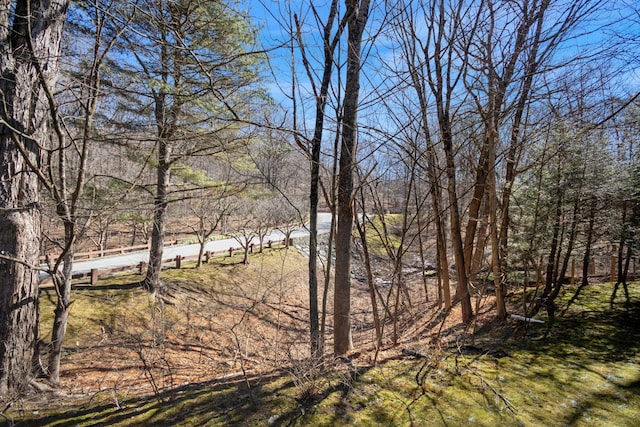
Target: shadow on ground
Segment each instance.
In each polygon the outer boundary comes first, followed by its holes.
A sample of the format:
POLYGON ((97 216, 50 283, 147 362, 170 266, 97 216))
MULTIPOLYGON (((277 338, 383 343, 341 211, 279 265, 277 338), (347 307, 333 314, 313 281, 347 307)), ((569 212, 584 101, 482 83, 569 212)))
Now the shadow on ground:
MULTIPOLYGON (((275 371, 267 374, 229 377, 209 382, 194 383, 158 393, 154 396, 117 401, 111 389, 99 394, 83 406, 68 410, 61 408, 53 415, 25 414, 23 419, 16 419, 14 426, 128 426, 221 425, 230 426, 271 425, 275 426, 308 425, 311 421, 325 425, 343 425, 354 422, 353 413, 368 411, 370 421, 382 425, 393 425, 399 421, 381 400, 400 402, 418 425, 461 425, 472 417, 485 416, 487 421, 477 419, 480 425, 585 425, 592 421, 596 425, 636 425, 640 392, 640 374, 637 369, 640 352, 640 301, 610 306, 596 293, 585 292, 583 304, 567 311, 552 324, 523 329, 519 323, 510 321, 498 328, 494 326, 480 331, 476 343, 478 348, 504 351, 499 357, 489 352, 470 355, 459 364, 457 355, 455 366, 443 367, 437 361, 423 377, 428 384, 418 387, 413 377, 433 361, 409 360, 384 368, 389 375, 382 381, 366 378, 371 367, 354 368, 348 363, 336 362, 335 368, 328 371, 324 382, 306 381, 301 372, 275 371), (495 374, 480 371, 475 359, 485 360, 495 374), (378 394, 376 402, 361 397, 378 394), (431 416, 429 424, 421 424, 426 418, 431 416), (509 407, 509 398, 516 403, 509 407), (598 298, 600 302, 588 303, 598 298)), ((424 318, 432 327, 440 327, 441 317, 424 318)))
POLYGON ((278 371, 260 375, 238 376, 206 382, 194 383, 164 391, 152 396, 117 401, 110 391, 105 391, 102 396, 97 395, 83 407, 65 411, 61 408, 53 415, 24 414, 23 418, 14 420, 11 426, 47 426, 68 427, 80 425, 87 426, 133 426, 220 425, 228 426, 263 425, 285 426, 297 424, 318 405, 330 396, 336 394, 342 404, 336 405, 333 417, 339 421, 350 409, 347 402, 349 393, 355 386, 358 376, 366 372, 369 368, 352 370, 345 364, 342 381, 336 381, 330 386, 315 390, 307 389, 294 382, 290 373, 278 371))

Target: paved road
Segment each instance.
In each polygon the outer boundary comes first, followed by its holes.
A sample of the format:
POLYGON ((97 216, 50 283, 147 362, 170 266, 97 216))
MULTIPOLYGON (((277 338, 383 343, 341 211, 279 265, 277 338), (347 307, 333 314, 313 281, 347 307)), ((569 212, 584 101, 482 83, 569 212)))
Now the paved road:
MULTIPOLYGON (((73 274, 87 273, 94 269, 111 269, 138 265, 141 262, 148 262, 149 255, 148 251, 141 251, 124 254, 109 256, 88 260, 74 262, 73 269, 73 274)), ((166 247, 163 253, 163 259, 167 259, 174 258, 178 255, 187 256, 196 256, 199 251, 199 244, 191 244, 166 247)), ((231 246, 235 249, 241 249, 240 245, 234 238, 212 241, 206 243, 205 251, 218 252, 227 251, 231 246)), ((318 234, 325 234, 329 232, 331 221, 331 215, 328 213, 318 213, 318 234)), ((265 237, 265 241, 280 241, 284 239, 284 234, 279 231, 274 231, 265 237)), ((309 236, 309 232, 307 227, 302 227, 294 231, 291 235, 292 239, 309 236)), ((43 272, 41 279, 49 276, 43 272)), ((258 243, 257 238, 254 243, 258 243)))

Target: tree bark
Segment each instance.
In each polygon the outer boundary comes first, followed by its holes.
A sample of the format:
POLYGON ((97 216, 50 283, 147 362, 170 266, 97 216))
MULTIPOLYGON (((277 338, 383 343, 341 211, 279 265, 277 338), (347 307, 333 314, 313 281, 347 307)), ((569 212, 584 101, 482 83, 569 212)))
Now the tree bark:
MULTIPOLYGON (((457 199, 456 180, 456 174, 454 162, 454 152, 450 133, 444 143, 447 166, 448 192, 450 203, 449 209, 451 222, 450 225, 456 269, 457 288, 456 289, 455 299, 461 301, 463 323, 468 324, 473 318, 473 312, 471 302, 464 250, 461 233, 461 221, 457 199)), ((447 125, 444 129, 449 129, 447 125)), ((446 131, 444 136, 448 136, 446 131)))
POLYGON ((582 265, 582 279, 580 288, 583 288, 587 286, 589 282, 588 276, 589 274, 589 265, 591 261, 591 253, 594 237, 594 230, 596 210, 597 203, 597 199, 593 197, 590 202, 589 218, 586 236, 585 250, 584 251, 582 265))
MULTIPOLYGON (((71 302, 71 291, 72 269, 75 244, 71 244, 67 249, 64 254, 62 274, 56 275, 53 279, 58 293, 58 297, 54 314, 54 320, 51 338, 51 349, 49 355, 48 367, 49 373, 49 379, 52 384, 58 385, 60 377, 60 369, 62 354, 62 347, 66 332, 71 302)), ((73 233, 74 224, 69 223, 65 223, 65 240, 76 240, 69 234, 73 233)))
POLYGON ((6 397, 24 388, 32 377, 38 339, 39 318, 38 303, 39 278, 38 271, 41 215, 39 201, 38 172, 41 158, 41 149, 48 135, 48 116, 50 109, 44 87, 53 87, 58 74, 58 61, 62 32, 68 4, 67 0, 52 0, 48 2, 4 0, 0 9, 0 87, 2 99, 0 116, 4 122, 0 127, 0 343, 0 396, 6 397))
MULTIPOLYGON (((161 70, 159 74, 162 79, 163 85, 159 90, 152 89, 154 105, 155 124, 157 128, 158 162, 156 174, 156 192, 154 200, 153 225, 151 236, 151 241, 148 266, 145 278, 142 286, 151 293, 156 293, 160 285, 160 281, 168 201, 167 193, 169 184, 171 164, 171 151, 169 139, 172 135, 172 125, 180 108, 178 105, 170 105, 168 101, 168 95, 165 88, 168 84, 170 71, 170 55, 166 40, 166 33, 167 29, 164 23, 160 23, 160 30, 163 42, 160 47, 161 70)), ((176 70, 173 76, 176 86, 180 80, 180 70, 176 70)))
POLYGON ((382 332, 380 318, 378 310, 377 302, 370 255, 367 242, 365 219, 366 211, 364 193, 362 187, 360 190, 360 205, 362 209, 362 221, 358 220, 357 215, 354 218, 362 246, 363 256, 363 261, 366 273, 373 316, 376 335, 376 357, 382 345, 382 332))
POLYGON ((170 171, 170 151, 166 142, 160 139, 158 157, 159 162, 157 172, 156 195, 154 201, 154 216, 148 267, 143 285, 146 290, 152 293, 156 292, 160 285, 160 276, 162 265, 163 247, 165 235, 165 227, 168 201, 167 198, 167 191, 169 183, 170 171))
POLYGON ((338 190, 338 225, 336 239, 335 289, 334 294, 334 354, 339 355, 344 354, 353 348, 351 331, 350 314, 350 284, 351 238, 353 223, 352 204, 353 182, 353 173, 357 142, 357 113, 359 102, 362 36, 368 19, 369 7, 369 0, 346 0, 348 19, 348 53, 345 92, 344 100, 343 129, 340 152, 338 190))
POLYGON ((526 58, 527 64, 523 85, 516 104, 510 139, 509 147, 506 158, 505 179, 502 195, 501 220, 499 239, 502 269, 507 268, 504 264, 508 258, 507 254, 508 236, 510 225, 510 205, 512 190, 518 173, 517 169, 524 145, 524 140, 523 136, 526 124, 523 124, 525 111, 530 99, 534 78, 539 71, 541 64, 538 54, 540 47, 545 14, 550 1, 545 0, 540 3, 539 11, 536 16, 536 28, 534 36, 530 43, 532 48, 526 58))
MULTIPOLYGON (((316 107, 314 132, 311 142, 309 210, 310 214, 309 237, 309 248, 308 277, 310 305, 310 339, 311 355, 318 358, 323 352, 323 344, 324 340, 320 330, 318 306, 318 294, 317 261, 318 255, 317 220, 319 199, 320 175, 320 158, 325 115, 325 108, 327 103, 330 83, 334 65, 334 52, 345 26, 341 24, 333 38, 331 33, 338 11, 338 0, 332 0, 327 21, 323 28, 324 54, 323 73, 319 91, 316 95, 316 107)), ((296 15, 296 35, 303 58, 307 57, 301 34, 301 25, 296 15)), ((307 74, 311 78, 313 74, 306 60, 304 60, 307 74)), ((294 121, 297 117, 297 105, 294 101, 294 121)), ((297 140, 299 146, 304 148, 304 144, 297 140)), ((294 122, 294 130, 297 130, 297 122, 294 122)), ((291 98, 295 100, 295 94, 291 98)))
MULTIPOLYGON (((455 299, 461 303, 463 323, 470 323, 473 317, 469 288, 467 268, 461 232, 462 228, 458 199, 457 188, 455 156, 456 152, 453 142, 451 115, 451 101, 458 77, 452 79, 450 63, 451 59, 450 47, 447 47, 445 31, 446 21, 443 11, 444 3, 438 3, 439 13, 431 13, 434 20, 433 28, 437 31, 437 37, 433 46, 433 68, 429 65, 430 61, 426 62, 428 77, 428 83, 435 98, 439 132, 445 155, 446 164, 447 192, 449 200, 449 207, 450 229, 456 269, 457 283, 455 299)), ((467 65, 467 58, 463 58, 463 70, 467 65)), ((461 28, 455 27, 454 34, 461 28)))
MULTIPOLYGON (((505 299, 506 293, 506 287, 502 279, 502 264, 497 227, 498 227, 497 213, 498 209, 497 202, 496 177, 495 169, 496 165, 495 152, 497 143, 495 143, 489 154, 489 162, 490 168, 488 180, 488 203, 491 250, 491 262, 494 286, 495 286, 496 306, 496 318, 502 320, 507 317, 507 312, 505 299)), ((493 135, 492 139, 497 139, 497 123, 494 122, 491 131, 493 135)))
POLYGON ((22 391, 32 374, 32 364, 38 339, 39 318, 38 299, 39 283, 38 270, 32 267, 38 263, 40 232, 40 211, 37 206, 38 201, 37 180, 32 172, 27 171, 20 154, 15 151, 5 134, 0 139, 0 162, 2 162, 0 194, 2 205, 0 212, 0 254, 8 256, 16 260, 0 259, 0 343, 0 397, 7 397, 12 393, 22 391), (17 175, 10 176, 12 169, 22 172, 17 175))

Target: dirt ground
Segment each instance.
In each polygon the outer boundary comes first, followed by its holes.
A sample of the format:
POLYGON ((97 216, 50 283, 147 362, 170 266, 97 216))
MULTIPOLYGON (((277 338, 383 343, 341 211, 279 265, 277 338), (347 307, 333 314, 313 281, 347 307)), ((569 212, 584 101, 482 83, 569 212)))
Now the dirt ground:
MULTIPOLYGON (((51 405, 51 395, 55 395, 56 405, 62 406, 99 401, 117 405, 125 399, 137 396, 150 396, 180 386, 228 377, 265 375, 276 372, 305 375, 299 371, 309 368, 309 353, 307 267, 305 257, 293 249, 282 249, 255 256, 249 266, 231 260, 205 265, 199 271, 190 266, 182 270, 168 269, 163 273, 165 290, 160 298, 153 298, 134 285, 139 278, 134 274, 115 276, 92 287, 79 282, 76 287, 62 365, 60 385, 50 393, 30 393, 16 404, 25 410, 39 410, 51 405)), ((354 350, 348 355, 351 363, 366 366, 397 356, 404 350, 426 353, 459 344, 461 339, 492 318, 492 296, 476 299, 477 321, 466 327, 462 325, 459 307, 455 306, 448 314, 438 308, 435 281, 430 277, 426 283, 427 300, 421 273, 408 275, 406 292, 396 293, 384 264, 375 270, 379 293, 379 312, 383 321, 383 346, 377 350, 368 284, 361 280, 356 266, 352 283, 352 323, 354 350), (394 323, 396 294, 400 296, 397 318, 394 323), (381 302, 386 301, 387 311, 381 302)), ((332 293, 327 294, 326 360, 332 363, 332 293)), ((48 339, 48 316, 43 315, 42 339, 48 339)), ((43 301, 42 312, 51 309, 43 301)))

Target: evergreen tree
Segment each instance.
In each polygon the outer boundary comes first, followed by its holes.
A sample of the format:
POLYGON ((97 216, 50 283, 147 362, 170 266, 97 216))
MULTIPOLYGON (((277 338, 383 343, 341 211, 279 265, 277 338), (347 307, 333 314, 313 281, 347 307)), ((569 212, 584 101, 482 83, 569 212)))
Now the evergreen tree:
POLYGON ((117 55, 112 57, 113 88, 120 96, 113 116, 124 122, 129 143, 136 141, 141 152, 149 153, 154 159, 149 162, 156 170, 154 190, 154 208, 149 265, 144 283, 146 289, 154 293, 159 285, 168 204, 172 199, 171 174, 176 164, 193 156, 205 156, 231 149, 241 138, 242 130, 238 123, 251 108, 251 103, 264 99, 257 86, 260 55, 250 52, 255 40, 255 33, 245 15, 237 10, 235 2, 215 2, 200 0, 161 1, 153 2, 126 2, 118 11, 121 20, 133 22, 125 33, 117 55))

